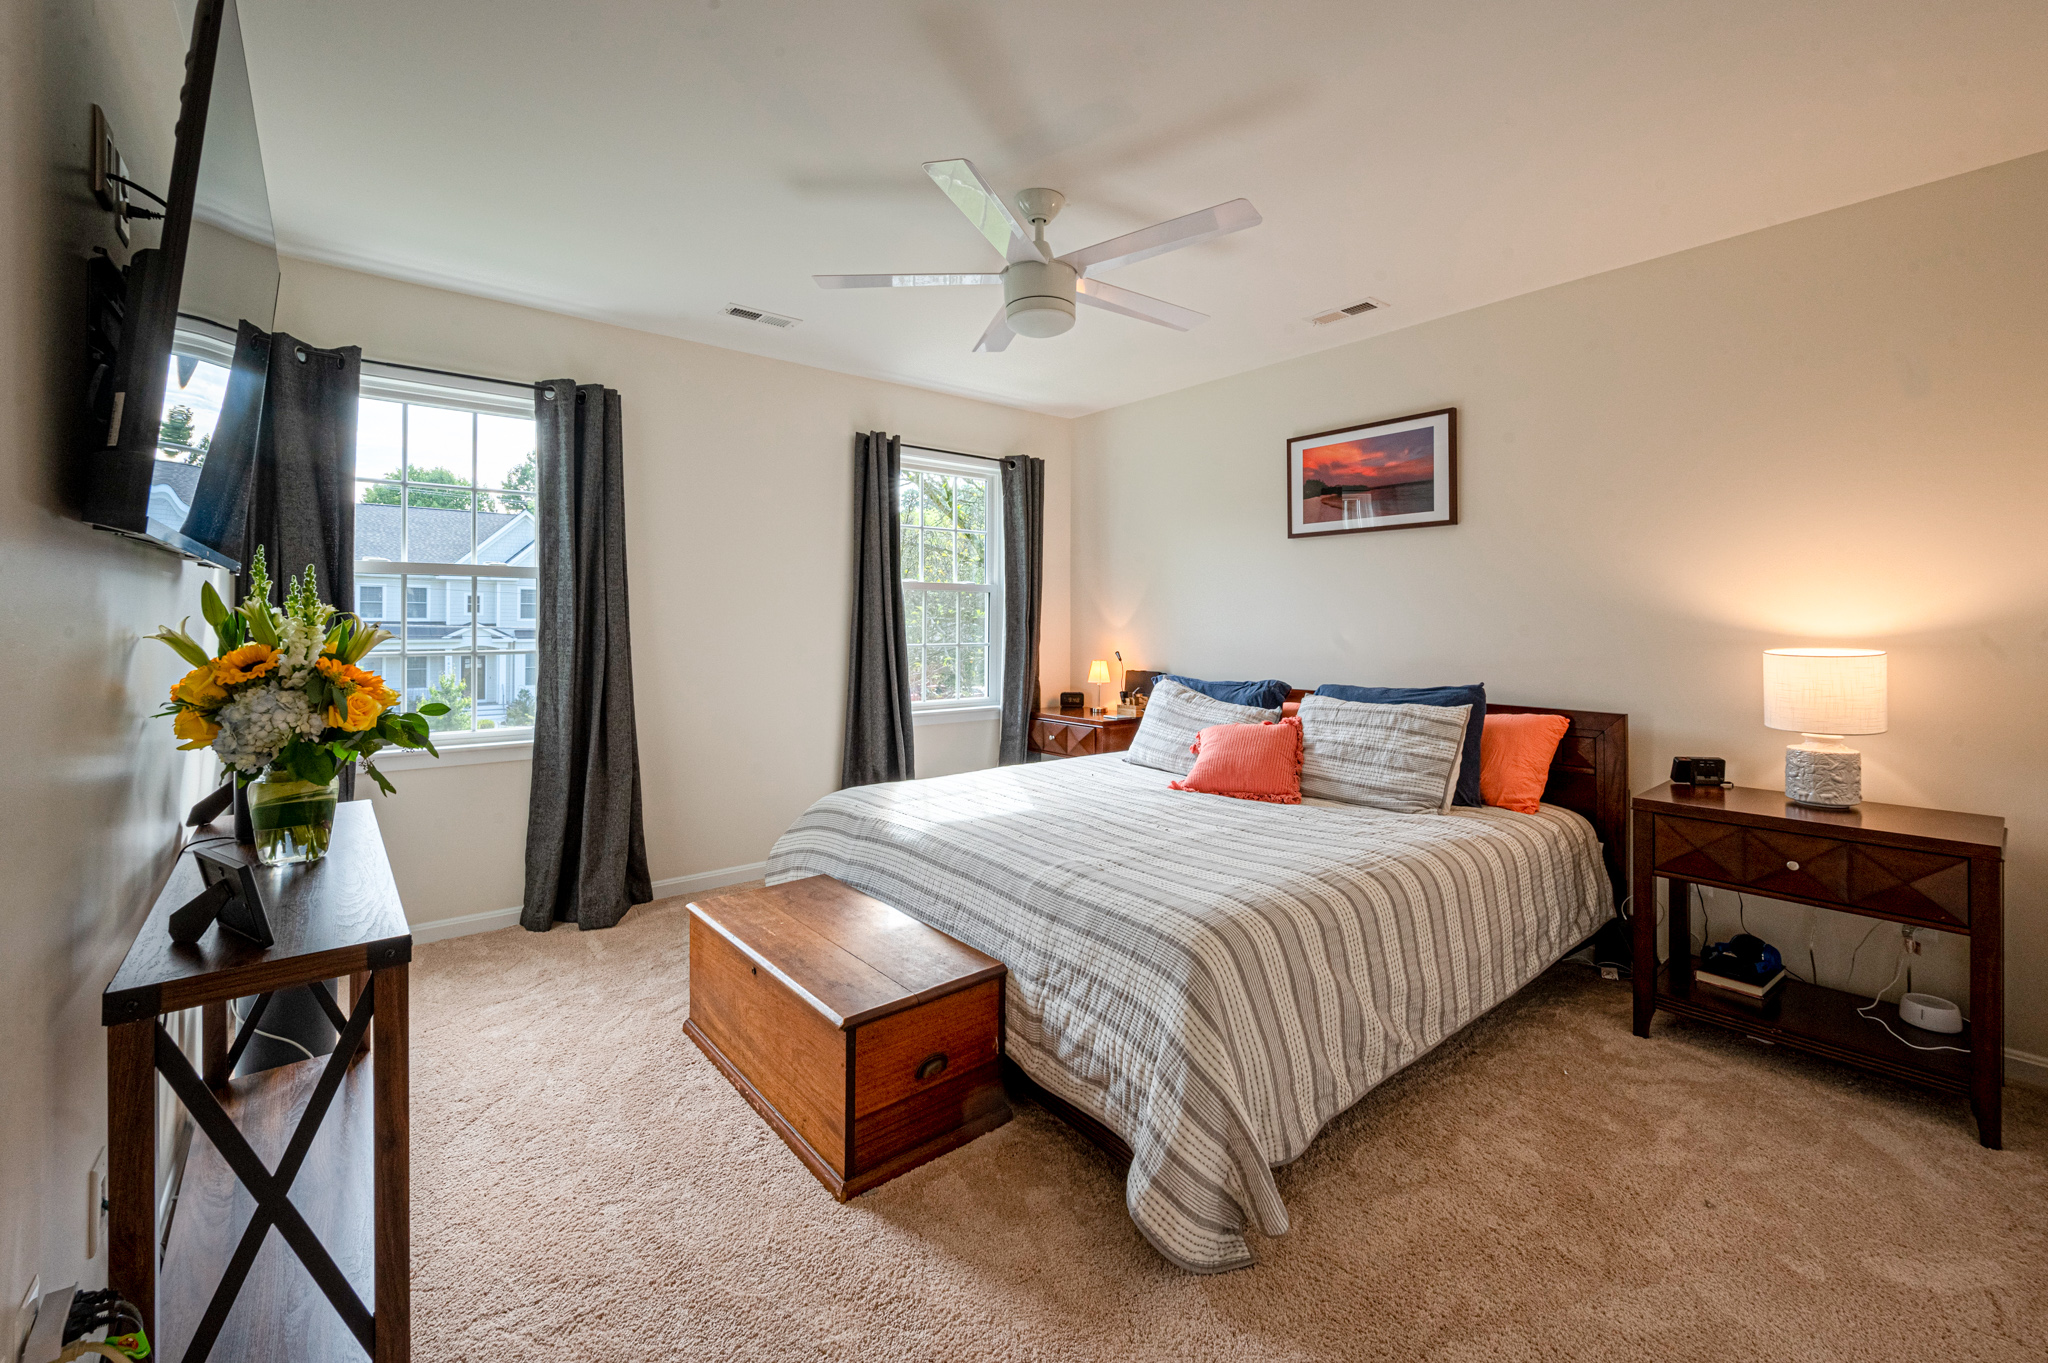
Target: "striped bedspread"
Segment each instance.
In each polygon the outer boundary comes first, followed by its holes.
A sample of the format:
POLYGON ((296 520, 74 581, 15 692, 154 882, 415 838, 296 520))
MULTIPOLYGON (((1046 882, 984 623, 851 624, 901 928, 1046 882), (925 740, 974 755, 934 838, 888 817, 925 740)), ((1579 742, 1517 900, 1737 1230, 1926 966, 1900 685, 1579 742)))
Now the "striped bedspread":
POLYGON ((1535 816, 1488 808, 1407 816, 1319 802, 1285 806, 1169 790, 1171 776, 1108 755, 846 790, 818 800, 776 844, 768 861, 768 883, 830 874, 1006 963, 1008 1054, 1039 1084, 1101 1120, 1132 1147, 1126 1204, 1137 1227, 1166 1258, 1191 1271, 1221 1271, 1251 1264, 1245 1226, 1279 1235, 1290 1224, 1271 1172, 1300 1156, 1321 1128, 1371 1089, 1527 983, 1613 913, 1594 830, 1577 814, 1547 806, 1535 816))

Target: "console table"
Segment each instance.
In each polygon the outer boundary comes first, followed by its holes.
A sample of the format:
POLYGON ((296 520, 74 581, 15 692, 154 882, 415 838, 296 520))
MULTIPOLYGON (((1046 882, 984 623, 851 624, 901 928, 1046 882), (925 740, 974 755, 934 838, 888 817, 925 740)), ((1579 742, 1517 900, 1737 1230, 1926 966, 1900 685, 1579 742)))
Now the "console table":
POLYGON ((1700 788, 1665 784, 1633 799, 1634 1031, 1646 1038, 1657 1010, 1709 1022, 1931 1089, 1969 1097, 1984 1147, 2000 1147, 2003 1073, 2003 819, 1989 816, 1867 802, 1843 811, 1802 807, 1775 790, 1700 788), (1787 978, 1762 1007, 1737 1002, 1709 987, 1695 987, 1690 941, 1690 887, 1695 882, 1969 937, 1971 1018, 1960 1035, 1930 1033, 1904 1023, 1890 1002, 1859 1016, 1868 998, 1787 978), (1667 878, 1669 962, 1659 968, 1654 880, 1667 878))
MULTIPOLYGON (((262 948, 215 925, 192 947, 171 942, 167 918, 203 888, 194 860, 183 854, 101 1002, 108 1041, 109 1281, 140 1309, 159 1358, 167 1360, 354 1359, 407 1363, 410 1356, 409 1238, 408 973, 412 942, 370 802, 339 805, 329 852, 319 863, 258 869, 275 942, 262 948), (333 1054, 236 1079, 231 1073, 274 990, 309 985, 341 1032, 333 1054), (159 1275, 157 1253, 157 1075, 167 1080, 207 1140, 193 1142, 159 1275), (158 1020, 163 1013, 201 1008, 204 1053, 197 1071, 158 1020), (238 1037, 229 1040, 230 1001, 256 999, 238 1037), (326 982, 348 978, 351 1010, 344 1014, 326 982), (357 1289, 373 1277, 374 1315, 357 1289)), ((232 824, 197 829, 191 843, 233 852, 232 824)))

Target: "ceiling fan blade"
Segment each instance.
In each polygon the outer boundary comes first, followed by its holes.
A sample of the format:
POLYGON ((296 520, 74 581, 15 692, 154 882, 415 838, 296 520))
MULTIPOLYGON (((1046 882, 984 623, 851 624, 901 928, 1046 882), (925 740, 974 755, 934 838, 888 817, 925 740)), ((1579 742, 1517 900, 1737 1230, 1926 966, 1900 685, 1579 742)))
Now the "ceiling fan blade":
POLYGON ((1000 307, 986 330, 973 348, 973 352, 1000 352, 1006 349, 1015 335, 1007 323, 1007 303, 1000 307))
POLYGON ((956 159, 926 163, 923 168, 934 182, 965 215, 981 235, 1011 263, 1028 260, 1044 263, 1046 258, 1000 196, 993 191, 970 160, 956 159))
POLYGON ((975 285, 998 284, 1002 282, 1002 274, 874 274, 814 275, 814 279, 821 288, 834 289, 975 285))
POLYGON ((1206 315, 1092 278, 1083 278, 1076 281, 1077 301, 1120 314, 1156 323, 1180 331, 1187 331, 1207 320, 1206 315))
POLYGON ((1131 264, 1160 254, 1200 243, 1259 224, 1263 219, 1249 201, 1241 198, 1094 244, 1059 258, 1084 275, 1131 264))

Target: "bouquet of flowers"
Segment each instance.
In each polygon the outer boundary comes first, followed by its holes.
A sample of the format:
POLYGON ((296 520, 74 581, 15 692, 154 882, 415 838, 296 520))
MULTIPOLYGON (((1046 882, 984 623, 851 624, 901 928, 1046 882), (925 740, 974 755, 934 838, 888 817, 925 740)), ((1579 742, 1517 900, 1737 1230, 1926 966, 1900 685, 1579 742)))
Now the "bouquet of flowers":
POLYGON ((432 702, 409 714, 396 711, 401 697, 359 662, 393 634, 319 601, 313 566, 289 583, 283 608, 272 606, 264 553, 259 546, 251 564, 247 596, 230 611, 209 582, 202 589, 202 613, 216 634, 217 652, 211 653, 181 626, 152 634, 195 667, 171 689, 170 702, 157 717, 171 717, 183 750, 210 749, 242 786, 263 777, 249 804, 263 861, 316 860, 326 851, 336 796, 333 785, 343 765, 356 758, 387 795, 396 790, 370 759, 387 745, 439 754, 429 738, 428 717, 446 713, 447 706, 432 702))

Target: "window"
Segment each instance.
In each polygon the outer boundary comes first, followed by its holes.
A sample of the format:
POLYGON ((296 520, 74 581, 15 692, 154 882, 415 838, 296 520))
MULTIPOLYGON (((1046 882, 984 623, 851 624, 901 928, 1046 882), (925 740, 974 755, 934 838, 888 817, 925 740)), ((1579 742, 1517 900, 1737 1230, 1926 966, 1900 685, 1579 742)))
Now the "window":
POLYGON ((531 729, 535 706, 536 612, 523 609, 536 595, 536 449, 531 389, 430 376, 415 370, 365 363, 357 439, 356 571, 361 601, 375 592, 379 611, 394 597, 405 604, 398 636, 379 647, 367 662, 389 677, 402 677, 407 708, 438 700, 450 711, 429 721, 439 743, 471 736, 525 737, 496 731, 531 729))
POLYGON ((380 585, 358 586, 357 591, 358 600, 357 613, 363 621, 377 621, 384 618, 384 587, 380 585))
POLYGON ((998 700, 1000 688, 1000 486, 994 461, 904 446, 899 491, 902 571, 912 704, 924 709, 986 706, 998 700))
POLYGON ((537 615, 537 589, 523 588, 519 590, 518 611, 518 618, 522 620, 535 620, 537 615))

